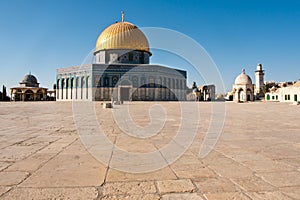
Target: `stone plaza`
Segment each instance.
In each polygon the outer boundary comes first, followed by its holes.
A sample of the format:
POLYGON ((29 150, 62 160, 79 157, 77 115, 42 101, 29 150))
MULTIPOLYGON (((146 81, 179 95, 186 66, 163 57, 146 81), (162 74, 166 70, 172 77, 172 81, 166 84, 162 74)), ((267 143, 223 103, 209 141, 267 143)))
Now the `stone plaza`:
MULTIPOLYGON (((74 122, 74 104, 70 102, 12 102, 0 104, 0 199, 147 199, 151 200, 160 199, 164 200, 175 199, 223 200, 228 199, 246 200, 265 199, 279 200, 300 199, 300 107, 286 103, 270 102, 256 102, 237 104, 229 102, 224 103, 216 102, 183 102, 188 106, 197 106, 200 112, 197 133, 190 146, 179 159, 159 169, 146 173, 132 173, 115 169, 111 161, 114 157, 114 148, 110 154, 108 165, 99 161, 91 154, 83 144, 74 122), (199 158, 199 152, 210 123, 212 112, 212 105, 224 104, 226 111, 225 121, 221 135, 212 151, 205 158, 199 158)), ((128 106, 131 117, 136 124, 142 127, 150 124, 149 109, 157 104, 164 109, 167 118, 162 129, 157 134, 147 138, 138 138, 127 135, 119 127, 112 113, 127 105, 119 105, 112 109, 103 109, 100 102, 92 102, 98 122, 109 140, 116 146, 130 152, 144 153, 159 150, 171 141, 180 125, 181 102, 125 102, 128 106)), ((167 163, 167 159, 162 153, 162 157, 167 163)))

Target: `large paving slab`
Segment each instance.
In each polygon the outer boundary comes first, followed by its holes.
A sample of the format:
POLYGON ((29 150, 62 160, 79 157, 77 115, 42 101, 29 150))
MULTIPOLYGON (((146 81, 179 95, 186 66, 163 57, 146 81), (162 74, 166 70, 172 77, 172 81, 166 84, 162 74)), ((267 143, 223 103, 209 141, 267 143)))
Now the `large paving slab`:
POLYGON ((210 200, 239 199, 243 200, 270 199, 300 199, 300 106, 283 103, 275 103, 259 102, 239 104, 232 103, 158 102, 133 102, 118 106, 113 109, 102 109, 101 102, 91 103, 85 108, 85 103, 81 103, 80 112, 74 113, 74 105, 70 102, 13 102, 9 103, 0 103, 0 199, 157 199, 191 199, 210 200), (226 107, 226 116, 221 135, 211 152, 204 159, 198 156, 204 140, 213 135, 207 135, 213 115, 221 116, 221 110, 213 110, 221 105, 226 107), (143 131, 131 135, 133 129, 127 125, 139 127, 135 130, 147 130, 151 133, 153 124, 158 127, 155 134, 145 135, 143 131), (182 121, 182 113, 187 112, 192 116, 198 109, 200 117, 182 121), (125 107, 134 123, 125 117, 125 107), (183 135, 178 130, 188 124, 183 135), (102 137, 98 137, 99 126, 103 132, 102 137), (84 134, 78 134, 78 128, 84 129, 84 134), (196 125, 196 135, 191 136, 196 125), (163 112, 157 114, 157 109, 163 112), (122 116, 117 115, 122 111, 122 116), (89 112, 91 107, 93 112, 89 112))

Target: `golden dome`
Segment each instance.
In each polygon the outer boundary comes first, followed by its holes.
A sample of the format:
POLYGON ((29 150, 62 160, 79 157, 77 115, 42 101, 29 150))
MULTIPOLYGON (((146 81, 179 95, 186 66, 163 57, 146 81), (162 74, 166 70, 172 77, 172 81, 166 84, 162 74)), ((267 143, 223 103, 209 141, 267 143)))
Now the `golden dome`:
POLYGON ((122 22, 115 22, 117 23, 111 25, 104 30, 99 36, 96 42, 96 48, 95 53, 101 50, 117 49, 121 49, 136 50, 145 51, 151 54, 149 50, 149 44, 147 39, 141 30, 140 30, 134 25, 128 22, 124 22, 122 19, 122 22))

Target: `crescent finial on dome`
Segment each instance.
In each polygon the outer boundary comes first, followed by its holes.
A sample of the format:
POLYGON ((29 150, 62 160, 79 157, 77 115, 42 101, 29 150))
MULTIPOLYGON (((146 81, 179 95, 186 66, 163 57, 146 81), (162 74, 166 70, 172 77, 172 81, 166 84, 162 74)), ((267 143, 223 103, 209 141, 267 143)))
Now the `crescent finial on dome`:
POLYGON ((124 22, 124 11, 122 11, 122 22, 124 22))

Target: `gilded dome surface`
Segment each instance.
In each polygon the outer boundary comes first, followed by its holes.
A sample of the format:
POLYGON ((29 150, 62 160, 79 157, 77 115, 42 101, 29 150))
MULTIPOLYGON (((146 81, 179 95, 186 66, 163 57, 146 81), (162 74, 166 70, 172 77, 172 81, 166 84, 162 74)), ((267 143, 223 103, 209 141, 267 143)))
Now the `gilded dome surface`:
POLYGON ((101 50, 120 49, 136 50, 145 51, 150 53, 148 40, 141 30, 140 30, 134 25, 128 22, 124 22, 123 19, 121 22, 117 22, 111 25, 104 30, 99 36, 96 42, 96 47, 95 52, 97 52, 101 50))
POLYGON ((245 70, 243 69, 241 74, 238 76, 237 77, 235 80, 235 84, 238 85, 243 85, 248 84, 252 85, 252 81, 250 77, 249 76, 245 74, 245 70))

